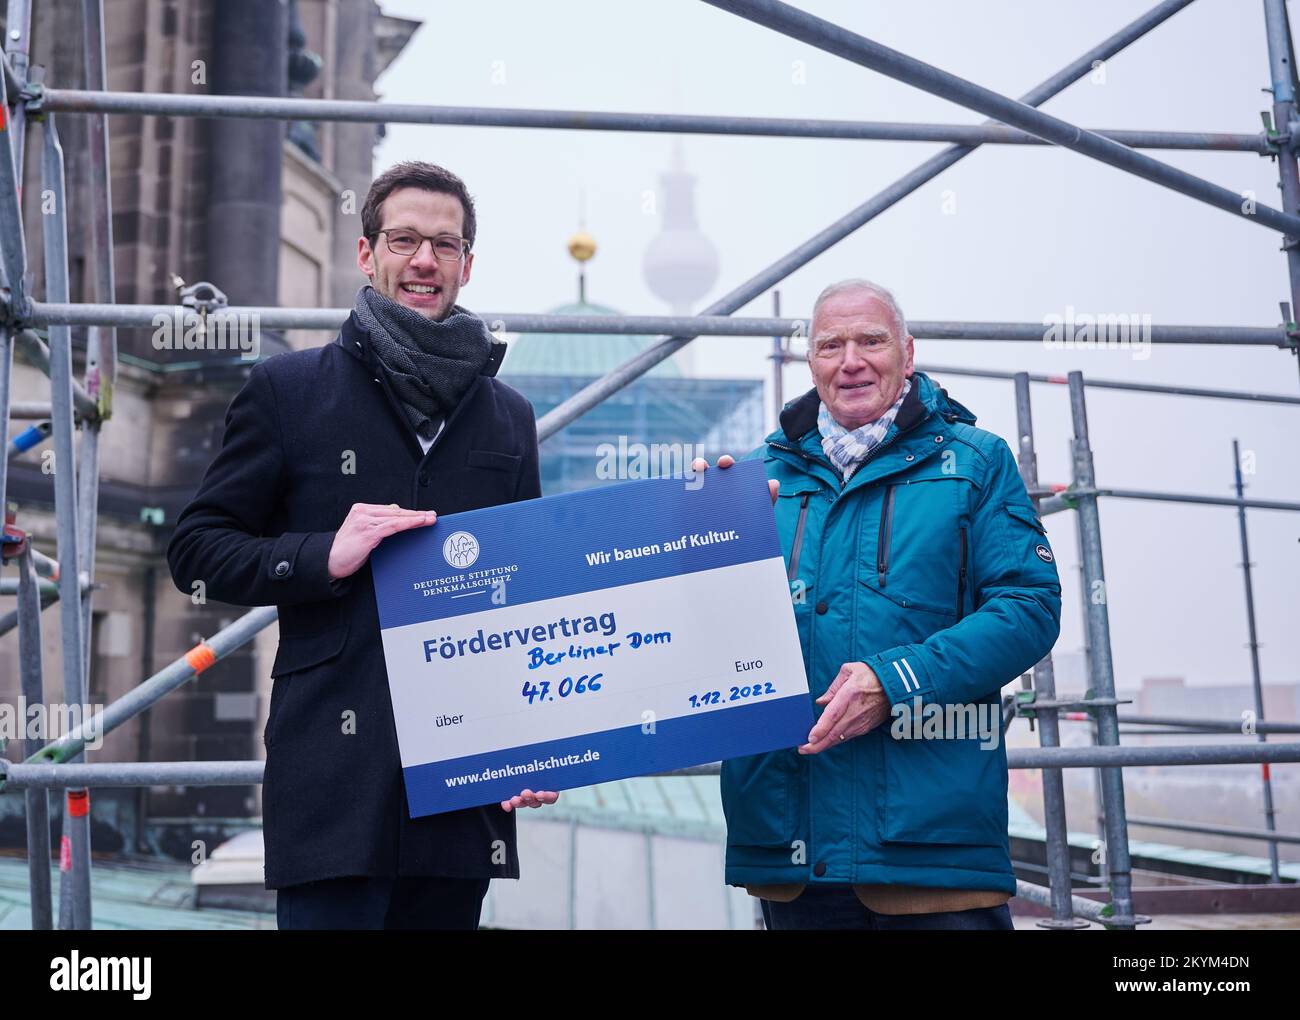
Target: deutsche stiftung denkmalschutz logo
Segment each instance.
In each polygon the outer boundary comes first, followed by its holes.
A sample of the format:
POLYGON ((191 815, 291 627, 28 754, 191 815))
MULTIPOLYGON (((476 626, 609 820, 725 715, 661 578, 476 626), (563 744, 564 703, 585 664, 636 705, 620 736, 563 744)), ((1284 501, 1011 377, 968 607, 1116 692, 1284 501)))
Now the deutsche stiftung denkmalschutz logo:
POLYGON ((466 569, 476 561, 480 552, 480 547, 476 538, 470 533, 463 531, 459 531, 450 535, 443 543, 442 552, 447 564, 456 569, 466 569))

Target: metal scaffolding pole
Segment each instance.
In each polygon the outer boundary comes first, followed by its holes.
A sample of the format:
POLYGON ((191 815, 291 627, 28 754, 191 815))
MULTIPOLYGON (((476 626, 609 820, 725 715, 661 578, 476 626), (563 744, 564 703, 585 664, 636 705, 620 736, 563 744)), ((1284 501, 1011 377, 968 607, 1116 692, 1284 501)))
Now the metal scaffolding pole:
POLYGON ((1021 103, 776 0, 704 0, 704 2, 937 96, 944 98, 1091 158, 1252 222, 1285 233, 1300 233, 1300 216, 1261 204, 1245 203, 1242 195, 1021 103))
MULTIPOLYGON (((7 511, 9 425, 11 414, 14 342, 13 331, 9 323, 0 323, 0 450, 7 453, 0 457, 0 518, 7 511)), ((21 100, 16 105, 12 122, 8 115, 8 81, 0 81, 0 155, 1 160, 7 154, 6 166, 11 168, 15 189, 21 186, 23 159, 23 143, 26 121, 21 100)), ((7 5, 5 43, 6 67, 14 67, 21 78, 26 76, 28 41, 28 4, 18 0, 11 0, 7 5)), ((11 233, 0 234, 0 246, 5 246, 7 251, 0 259, 0 281, 7 285, 12 263, 7 247, 12 241, 11 233)), ((7 186, 4 169, 0 167, 0 191, 7 186)), ((21 240, 21 209, 19 204, 18 236, 21 240)), ((13 302, 15 293, 11 291, 8 300, 13 302)), ((6 204, 5 198, 0 195, 0 205, 6 204)), ((18 294, 23 294, 20 278, 18 294)))
MULTIPOLYGON (((16 352, 20 353, 25 361, 48 377, 50 373, 50 354, 47 346, 36 333, 29 329, 19 329, 12 335, 16 345, 16 352)), ((74 413, 80 418, 93 419, 97 414, 97 403, 86 392, 82 385, 74 379, 73 388, 74 413)))
MULTIPOLYGON (((704 315, 730 315, 826 250, 971 153, 975 146, 953 146, 940 152, 880 192, 708 307, 704 315)), ((539 441, 543 441, 689 343, 698 334, 669 335, 547 412, 537 423, 539 441)), ((1028 92, 1021 100, 1030 107, 1042 104, 1091 71, 1095 61, 1108 59, 1191 3, 1193 0, 1165 0, 1028 92)))
MULTIPOLYGON (((31 789, 24 792, 32 930, 48 930, 53 929, 50 832, 48 794, 45 789, 31 789)), ((41 655, 40 598, 38 594, 31 546, 29 539, 27 548, 17 561, 20 585, 17 610, 19 622, 19 647, 22 693, 28 705, 44 705, 41 655)), ((23 754, 30 758, 43 748, 43 737, 28 737, 23 744, 23 754)))
MULTIPOLYGON (((70 327, 57 325, 50 330, 50 368, 55 456, 54 469, 58 559, 63 564, 81 564, 73 406, 73 364, 70 327)), ((70 790, 65 798, 61 858, 60 926, 84 930, 91 927, 90 850, 89 800, 85 790, 70 790)), ((43 130, 42 185, 53 197, 54 210, 43 217, 47 295, 54 300, 67 301, 69 291, 67 245, 66 198, 62 152, 53 115, 46 117, 43 130)), ((86 704, 86 662, 79 571, 66 569, 60 576, 61 641, 65 705, 86 704)))
MULTIPOLYGON (((90 578, 94 577, 98 514, 100 441, 102 424, 111 414, 117 359, 115 329, 92 326, 87 332, 87 347, 84 371, 84 389, 97 406, 94 418, 85 419, 79 451, 78 546, 80 571, 90 578)), ((106 115, 91 116, 89 130, 90 260, 94 296, 103 303, 115 300, 111 215, 111 186, 106 115)), ((83 58, 86 84, 91 88, 104 89, 105 77, 102 0, 82 0, 83 58)), ((93 588, 84 594, 82 604, 83 661, 87 679, 92 650, 93 588)))
MULTIPOLYGON (((0 617, 0 637, 19 626, 21 616, 16 608, 0 617)), ((38 586, 39 607, 42 612, 56 601, 58 597, 58 587, 47 588, 43 585, 38 586)), ((18 590, 21 592, 21 583, 18 590)))
MULTIPOLYGON (((1091 746, 1044 748, 1007 748, 1008 767, 1013 770, 1055 768, 1114 768, 1174 765, 1235 765, 1268 762, 1283 763, 1300 762, 1300 743, 1272 744, 1263 745, 1193 744, 1168 747, 1110 746, 1091 746)), ((717 763, 655 773, 662 776, 719 775, 719 767, 717 763)), ((96 765, 89 768, 112 769, 111 765, 96 765)), ((15 770, 29 768, 25 766, 11 766, 15 770)))
MULTIPOLYGON (((1238 719, 1230 721, 1202 718, 1175 717, 1152 715, 1134 715, 1126 713, 1119 717, 1120 724, 1176 726, 1191 730, 1206 732, 1242 733, 1242 720, 1238 719)), ((1255 724, 1256 732, 1264 734, 1300 734, 1300 724, 1290 723, 1271 723, 1260 721, 1255 724)))
MULTIPOLYGON (((1082 557, 1084 602, 1091 678, 1089 698, 1111 699, 1111 703, 1092 706, 1091 711, 1097 721, 1098 743, 1104 747, 1120 745, 1119 737, 1108 616, 1108 594, 1106 590, 1097 499, 1095 495, 1080 494, 1075 497, 1078 503, 1078 524, 1082 557)), ((1105 853, 1116 926, 1128 928, 1134 927, 1131 878, 1122 771, 1109 766, 1100 771, 1105 821, 1105 853)), ((1069 381, 1074 438, 1072 443, 1074 484, 1079 490, 1092 490, 1096 484, 1090 444, 1082 372, 1070 372, 1069 381)))
MULTIPOLYGON (((1227 836, 1235 838, 1264 841, 1275 847, 1279 842, 1300 846, 1300 834, 1290 833, 1280 833, 1273 829, 1258 829, 1246 827, 1211 825, 1200 823, 1179 821, 1141 816, 1135 816, 1130 814, 1127 819, 1130 826, 1142 826, 1188 832, 1227 836)), ((1281 878, 1274 869, 1270 881, 1275 883, 1281 882, 1281 878)))
MULTIPOLYGON (((86 764, 16 764, 0 758, 0 779, 10 789, 91 787, 97 788, 151 785, 188 786, 254 785, 263 782, 264 761, 119 762, 86 764)), ((1032 748, 1007 749, 1008 767, 1012 769, 1077 768, 1105 767, 1111 769, 1165 765, 1230 765, 1255 764, 1262 761, 1300 763, 1300 743, 1240 744, 1179 745, 1165 748, 1124 746, 1032 748)), ((653 776, 718 776, 719 767, 716 763, 657 773, 653 776)), ((1117 915, 1111 922, 1119 926, 1121 918, 1117 915)))
MULTIPOLYGON (((30 62, 31 12, 31 0, 9 0, 6 12, 6 26, 4 46, 7 71, 3 87, 10 92, 14 85, 22 86, 26 82, 30 62)), ((19 185, 19 198, 21 201, 21 186, 25 146, 27 100, 21 96, 15 96, 12 130, 14 163, 19 185)))
MULTIPOLYGON (((21 160, 25 127, 25 117, 11 119, 8 114, 9 100, 4 76, 0 76, 0 137, 4 140, 0 147, 0 269, 9 292, 6 298, 9 316, 21 318, 28 313, 30 299, 26 292, 26 253, 21 210, 21 160)), ((24 13, 27 5, 11 0, 7 11, 13 28, 7 32, 7 43, 25 44, 27 20, 24 13)))
MULTIPOLYGON (((1297 133, 1296 99, 1297 79, 1294 63, 1294 49, 1285 0, 1264 0, 1264 12, 1273 99, 1273 121, 1278 144, 1277 157, 1283 210, 1290 213, 1300 212, 1300 172, 1296 156, 1297 133)), ((1300 312, 1300 229, 1287 229, 1282 246, 1287 256, 1290 293, 1288 330, 1295 331, 1295 318, 1300 312)), ((1300 349, 1293 346, 1293 353, 1300 353, 1300 349)))
MULTIPOLYGON (((778 427, 784 406, 783 370, 788 357, 785 345, 785 335, 774 332, 771 338, 772 351, 769 357, 772 363, 774 427, 778 427)), ((780 319, 780 290, 773 290, 773 316, 780 319)))
MULTIPOLYGON (((1035 135, 999 124, 978 125, 667 114, 632 112, 471 107, 269 97, 91 91, 71 89, 41 89, 38 102, 44 110, 74 113, 104 113, 145 116, 269 119, 292 121, 356 122, 617 132, 633 132, 956 143, 965 145, 1000 144, 1040 146, 1050 144, 1035 135)), ((1274 150, 1268 134, 1095 129, 1096 134, 1133 148, 1251 152, 1266 156, 1274 150)))
MULTIPOLYGON (((9 428, 11 416, 11 400, 13 357, 12 335, 9 326, 0 322, 0 451, 4 451, 0 458, 0 519, 7 509, 7 482, 10 441, 9 428)), ((779 364, 776 371, 780 371, 779 364)))
MULTIPOLYGON (((1071 896, 1068 902, 1071 915, 1080 919, 1080 923, 1068 922, 1060 927, 1078 928, 1087 926, 1082 921, 1090 921, 1104 925, 1109 923, 1104 904, 1082 897, 1071 896)), ((1055 889, 1048 889, 1018 879, 1016 883, 1016 896, 1027 901, 1053 910, 1053 922, 1039 922, 1045 927, 1057 927, 1056 915, 1057 909, 1055 889)))
MULTIPOLYGON (((225 331, 237 337, 236 328, 255 322, 259 327, 337 330, 352 312, 347 308, 230 307, 210 312, 204 317, 184 306, 77 303, 65 304, 33 302, 31 321, 34 325, 107 325, 155 329, 163 322, 174 324, 178 334, 202 323, 218 337, 225 331)), ((482 311, 480 317, 507 332, 643 335, 656 334, 747 337, 790 336, 807 326, 806 320, 705 314, 697 316, 573 315, 482 311)), ((1286 349, 1289 343, 1283 327, 1151 325, 1146 342, 1157 345, 1259 346, 1286 349)), ((1029 323, 909 320, 909 330, 916 339, 1043 343, 1048 327, 1041 323, 1029 323)))
POLYGON ((215 663, 243 645, 279 617, 275 606, 252 609, 210 638, 202 642, 135 687, 78 727, 44 747, 36 757, 29 757, 26 763, 61 763, 75 760, 88 741, 99 738, 150 708, 167 694, 188 682, 215 663))
MULTIPOLYGON (((1042 774, 1046 855, 1049 875, 1051 920, 1042 922, 1042 926, 1053 929, 1072 930, 1078 926, 1074 920, 1071 899, 1070 862, 1067 823, 1062 771, 1058 769, 1045 769, 1042 774)), ((1030 491, 1038 486, 1037 463, 1034 445, 1032 412, 1028 374, 1019 372, 1015 377, 1018 451, 1017 459, 1022 480, 1030 491)), ((1050 650, 1033 668, 1034 692, 1050 702, 1056 698, 1053 660, 1050 650)), ((1055 707, 1038 711, 1040 747, 1056 747, 1060 745, 1059 724, 1055 707)))
MULTIPOLYGON (((1265 718, 1254 599, 1245 507, 1239 505, 1237 510, 1245 596, 1256 720, 1262 722, 1265 718)), ((1264 803, 1265 825, 1268 830, 1276 830, 1274 803, 1269 766, 1265 762, 1261 767, 1262 790, 1264 803)), ((1233 439, 1233 452, 1235 490, 1238 500, 1243 499, 1244 489, 1238 440, 1233 439)), ((1269 844, 1271 881, 1280 882, 1278 843, 1274 841, 1269 844)), ((1266 733, 1256 731, 1256 739, 1262 743, 1267 741, 1266 733)))
MULTIPOLYGON (((1084 380, 1086 389, 1109 389, 1133 392, 1294 405, 1300 406, 1300 397, 1278 394, 1208 388, 1125 382, 1088 377, 1084 380)), ((936 375, 948 375, 988 379, 1013 380, 1024 374, 1031 383, 1068 385, 1068 377, 1064 375, 1022 373, 925 364, 917 366, 917 370, 936 375)), ((803 360, 795 357, 790 360, 803 360)))
POLYGON ((1208 496, 1195 494, 1156 492, 1149 490, 1138 490, 1105 488, 1096 490, 1097 495, 1115 498, 1208 505, 1277 510, 1293 512, 1300 511, 1300 503, 1286 501, 1208 496))
POLYGON ((1106 497, 1197 505, 1223 506, 1296 512, 1300 511, 1300 503, 1272 500, 1208 496, 1208 495, 1105 488, 1084 489, 1073 486, 1063 492, 1043 499, 1039 505, 1040 515, 1047 515, 1076 508, 1078 497, 1106 497))

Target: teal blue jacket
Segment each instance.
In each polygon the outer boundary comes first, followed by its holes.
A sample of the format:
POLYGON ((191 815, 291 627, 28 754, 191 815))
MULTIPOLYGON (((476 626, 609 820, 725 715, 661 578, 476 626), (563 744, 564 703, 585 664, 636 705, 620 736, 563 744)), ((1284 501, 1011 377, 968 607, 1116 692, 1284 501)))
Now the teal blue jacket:
POLYGON ((1004 440, 974 426, 975 416, 919 372, 886 437, 844 485, 822 450, 816 422, 819 402, 815 389, 785 407, 778 430, 746 459, 761 458, 780 488, 774 509, 812 698, 822 695, 845 663, 865 662, 880 680, 896 714, 872 731, 811 756, 786 749, 724 762, 720 787, 727 823, 726 882, 735 885, 790 883, 890 884, 1015 892, 1007 834, 1007 768, 999 706, 1001 689, 1049 652, 1059 632, 1060 587, 1051 547, 1004 440), (953 722, 946 732, 936 729, 940 712, 953 722), (982 740, 975 720, 986 723, 982 740))

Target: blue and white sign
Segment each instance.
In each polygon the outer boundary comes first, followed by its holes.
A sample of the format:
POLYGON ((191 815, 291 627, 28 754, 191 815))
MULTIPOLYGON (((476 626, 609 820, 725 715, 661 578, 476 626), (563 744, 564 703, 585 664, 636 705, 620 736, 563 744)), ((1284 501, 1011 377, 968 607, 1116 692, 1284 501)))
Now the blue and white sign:
POLYGON ((526 789, 560 790, 799 745, 812 727, 812 707, 763 466, 749 461, 725 470, 713 469, 695 490, 671 478, 627 483, 441 517, 434 526, 404 532, 385 540, 370 557, 410 814, 414 817, 502 801, 526 789))

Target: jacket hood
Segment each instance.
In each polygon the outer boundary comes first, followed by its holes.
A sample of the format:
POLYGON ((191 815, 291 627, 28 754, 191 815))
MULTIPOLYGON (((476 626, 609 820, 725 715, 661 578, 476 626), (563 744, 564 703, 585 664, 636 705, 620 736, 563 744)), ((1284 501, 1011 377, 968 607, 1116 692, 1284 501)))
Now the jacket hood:
MULTIPOLYGON (((904 430, 933 415, 938 415, 948 422, 961 422, 972 425, 976 422, 976 417, 969 409, 949 396, 946 391, 923 372, 915 372, 911 377, 913 385, 905 398, 895 421, 895 429, 904 430)), ((816 429, 820 400, 817 390, 813 388, 801 396, 786 404, 780 416, 780 427, 766 438, 768 443, 786 441, 797 443, 816 429)))

